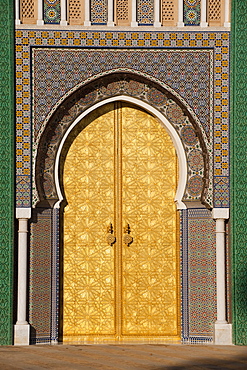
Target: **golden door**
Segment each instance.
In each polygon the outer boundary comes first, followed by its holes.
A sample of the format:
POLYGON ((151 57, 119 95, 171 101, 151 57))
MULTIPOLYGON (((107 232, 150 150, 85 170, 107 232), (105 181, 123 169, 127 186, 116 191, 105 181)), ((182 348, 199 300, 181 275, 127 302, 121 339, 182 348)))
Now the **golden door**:
POLYGON ((176 155, 172 141, 162 124, 149 113, 132 105, 116 102, 104 106, 94 111, 80 122, 75 138, 68 151, 64 166, 63 181, 67 204, 64 211, 64 249, 63 316, 63 342, 102 342, 113 341, 126 342, 177 341, 180 337, 179 262, 177 239, 177 221, 174 201, 176 186, 176 155))

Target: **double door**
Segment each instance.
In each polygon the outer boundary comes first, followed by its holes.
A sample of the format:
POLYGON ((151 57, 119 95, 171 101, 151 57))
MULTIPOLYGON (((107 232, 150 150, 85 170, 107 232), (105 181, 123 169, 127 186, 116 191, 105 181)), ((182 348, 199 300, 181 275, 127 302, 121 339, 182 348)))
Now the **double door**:
POLYGON ((172 141, 162 124, 148 112, 131 105, 118 102, 108 104, 94 111, 79 123, 64 163, 63 182, 67 204, 64 211, 63 296, 63 342, 145 341, 178 340, 180 335, 179 268, 177 238, 177 216, 174 202, 177 172, 176 155, 172 141))

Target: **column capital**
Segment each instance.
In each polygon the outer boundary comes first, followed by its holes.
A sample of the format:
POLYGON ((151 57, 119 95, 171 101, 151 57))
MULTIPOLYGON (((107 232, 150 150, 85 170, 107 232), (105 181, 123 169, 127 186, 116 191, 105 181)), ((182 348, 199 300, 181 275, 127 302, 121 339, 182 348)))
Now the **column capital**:
POLYGON ((213 208, 212 211, 212 218, 215 219, 229 219, 229 208, 213 208))
POLYGON ((30 219, 31 217, 31 208, 16 208, 16 218, 19 219, 30 219))

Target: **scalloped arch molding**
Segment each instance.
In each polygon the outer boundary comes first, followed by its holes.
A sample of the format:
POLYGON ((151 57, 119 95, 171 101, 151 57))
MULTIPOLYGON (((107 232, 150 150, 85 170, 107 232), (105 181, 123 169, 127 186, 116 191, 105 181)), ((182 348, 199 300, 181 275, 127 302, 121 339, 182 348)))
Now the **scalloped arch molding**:
POLYGON ((207 202, 207 196, 212 198, 212 194, 208 192, 209 172, 208 156, 204 138, 197 123, 197 117, 186 109, 181 102, 177 103, 173 95, 152 82, 134 74, 111 74, 95 81, 91 84, 82 87, 78 90, 73 92, 57 109, 43 128, 37 149, 33 148, 36 153, 33 175, 36 181, 37 190, 34 194, 33 206, 40 202, 47 201, 51 206, 62 201, 62 195, 59 183, 59 159, 62 148, 71 131, 81 119, 93 110, 108 102, 120 100, 132 103, 143 108, 157 117, 167 128, 173 140, 179 160, 179 180, 176 198, 175 200, 179 209, 186 208, 183 201, 190 202, 207 202), (45 176, 40 176, 40 171, 45 176))

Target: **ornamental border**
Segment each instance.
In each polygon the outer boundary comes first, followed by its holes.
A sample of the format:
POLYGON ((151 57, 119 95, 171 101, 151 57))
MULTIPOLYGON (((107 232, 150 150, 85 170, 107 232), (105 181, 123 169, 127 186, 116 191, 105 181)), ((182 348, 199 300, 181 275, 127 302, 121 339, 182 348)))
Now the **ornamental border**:
POLYGON ((229 207, 229 119, 228 115, 229 109, 229 94, 228 89, 229 79, 229 32, 221 31, 192 31, 188 32, 182 31, 171 32, 163 31, 140 32, 126 31, 89 31, 77 30, 73 31, 57 30, 27 30, 19 28, 16 32, 16 54, 17 110, 17 158, 16 162, 17 170, 16 191, 18 207, 31 207, 31 194, 32 190, 31 181, 31 96, 31 47, 59 47, 110 48, 133 48, 148 49, 162 48, 166 49, 183 48, 214 48, 214 95, 211 102, 214 106, 214 148, 213 152, 214 158, 214 182, 218 186, 215 194, 214 207, 229 207))

